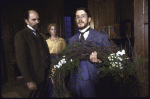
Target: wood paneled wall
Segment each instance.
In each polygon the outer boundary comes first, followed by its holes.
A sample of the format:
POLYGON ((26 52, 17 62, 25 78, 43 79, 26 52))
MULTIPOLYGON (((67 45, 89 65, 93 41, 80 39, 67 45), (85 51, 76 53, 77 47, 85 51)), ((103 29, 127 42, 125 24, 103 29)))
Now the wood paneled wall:
POLYGON ((116 34, 113 34, 112 38, 116 39, 119 38, 123 38, 123 36, 126 37, 125 33, 126 34, 130 37, 132 38, 133 36, 133 30, 134 14, 134 7, 133 0, 88 0, 88 8, 90 11, 92 15, 92 19, 91 26, 92 28, 98 30, 102 29, 102 31, 102 32, 106 32, 101 28, 104 28, 101 26, 109 26, 114 27, 115 33, 116 34), (132 29, 128 31, 128 28, 132 29), (129 24, 125 24, 128 22, 129 22, 129 24), (124 29, 121 29, 122 28, 124 29), (123 30, 125 31, 122 31, 123 30))
POLYGON ((134 21, 133 8, 134 8, 133 5, 133 0, 88 0, 88 8, 90 11, 92 15, 92 19, 93 18, 91 26, 94 28, 97 28, 98 26, 109 25, 113 24, 118 23, 121 21, 125 20, 129 20, 134 21))
MULTIPOLYGON (((142 57, 141 58, 141 59, 146 58, 147 60, 149 55, 148 48, 149 50, 148 45, 148 23, 149 25, 148 20, 148 0, 134 0, 134 13, 135 11, 134 16, 134 39, 135 37, 134 41, 135 49, 137 50, 137 54, 142 57)), ((143 80, 144 85, 142 89, 140 90, 142 98, 143 97, 147 97, 149 94, 149 77, 148 73, 149 75, 148 66, 148 62, 147 62, 143 64, 142 64, 139 69, 139 72, 142 76, 143 79, 145 76, 144 82, 143 80)))
POLYGON ((115 23, 115 4, 114 0, 88 0, 88 9, 90 10, 92 17, 91 27, 95 29, 97 29, 99 26, 110 25, 115 23))

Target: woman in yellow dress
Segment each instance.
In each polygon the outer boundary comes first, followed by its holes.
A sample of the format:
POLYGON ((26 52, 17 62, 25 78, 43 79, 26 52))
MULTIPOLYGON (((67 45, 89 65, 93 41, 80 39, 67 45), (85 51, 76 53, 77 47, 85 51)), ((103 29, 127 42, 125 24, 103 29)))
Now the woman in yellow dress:
MULTIPOLYGON (((50 36, 46 41, 48 45, 50 54, 51 54, 51 63, 52 65, 52 60, 55 59, 56 59, 57 55, 61 50, 65 49, 66 45, 66 43, 64 39, 57 36, 57 24, 56 23, 52 23, 48 25, 47 30, 50 35, 50 36)), ((52 78, 50 74, 48 81, 48 85, 49 97, 51 97, 52 99, 53 95, 53 85, 54 83, 52 78)), ((52 70, 54 69, 53 67, 52 70)))
POLYGON ((58 54, 61 50, 65 49, 66 45, 66 43, 64 39, 57 36, 57 27, 56 23, 52 23, 50 24, 49 24, 47 29, 51 36, 46 40, 46 41, 48 45, 50 54, 58 54))

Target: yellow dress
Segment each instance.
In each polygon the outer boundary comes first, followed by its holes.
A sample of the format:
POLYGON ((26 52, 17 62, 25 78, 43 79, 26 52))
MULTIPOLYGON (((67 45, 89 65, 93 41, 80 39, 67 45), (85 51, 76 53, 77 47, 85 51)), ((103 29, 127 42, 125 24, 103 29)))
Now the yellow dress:
POLYGON ((47 42, 50 54, 56 54, 60 52, 61 50, 65 49, 66 45, 66 43, 64 39, 59 37, 58 37, 54 40, 56 41, 51 40, 51 38, 47 39, 46 42, 47 42))

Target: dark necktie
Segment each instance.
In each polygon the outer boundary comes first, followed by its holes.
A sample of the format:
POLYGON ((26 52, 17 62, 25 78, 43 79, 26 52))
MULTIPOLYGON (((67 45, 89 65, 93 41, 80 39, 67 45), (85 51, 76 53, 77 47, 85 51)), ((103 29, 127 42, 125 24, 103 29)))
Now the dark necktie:
POLYGON ((33 30, 34 35, 39 39, 40 37, 39 33, 37 32, 39 31, 33 30))
POLYGON ((85 39, 83 35, 85 35, 83 34, 91 29, 89 28, 84 32, 80 32, 79 30, 80 35, 81 33, 80 41, 81 43, 85 41, 85 39))

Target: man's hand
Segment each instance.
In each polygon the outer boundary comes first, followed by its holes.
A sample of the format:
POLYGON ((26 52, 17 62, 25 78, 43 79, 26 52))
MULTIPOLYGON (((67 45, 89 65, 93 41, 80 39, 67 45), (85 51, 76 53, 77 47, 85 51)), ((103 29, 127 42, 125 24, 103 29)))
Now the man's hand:
POLYGON ((91 53, 93 54, 90 55, 90 61, 95 62, 97 62, 101 63, 103 62, 99 59, 97 59, 97 52, 95 51, 91 53))
POLYGON ((35 83, 31 81, 32 82, 28 82, 27 85, 30 91, 38 89, 37 88, 37 87, 35 83))

